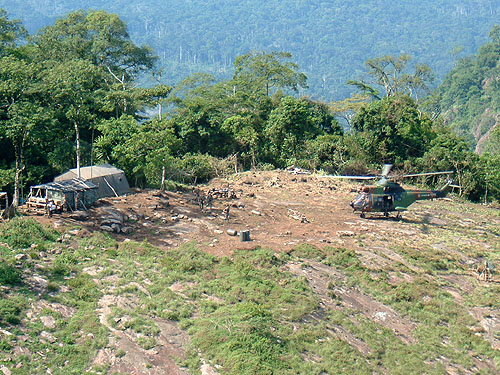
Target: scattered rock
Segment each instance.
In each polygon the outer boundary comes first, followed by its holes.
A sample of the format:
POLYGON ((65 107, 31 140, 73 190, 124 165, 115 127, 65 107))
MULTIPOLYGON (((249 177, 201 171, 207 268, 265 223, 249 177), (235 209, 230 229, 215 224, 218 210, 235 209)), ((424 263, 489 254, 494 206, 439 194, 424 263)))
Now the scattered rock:
POLYGON ((40 338, 45 340, 51 343, 55 343, 56 341, 55 337, 51 334, 49 332, 43 331, 40 334, 40 338))
POLYGON ((354 232, 350 231, 338 231, 337 234, 339 236, 343 236, 347 237, 354 236, 355 234, 354 232))
POLYGON ((71 219, 79 221, 84 221, 88 220, 89 216, 89 213, 86 211, 73 211, 69 216, 71 219))
POLYGON ((133 232, 133 228, 128 226, 125 226, 120 229, 123 234, 131 234, 133 232))
POLYGON ((70 234, 73 235, 78 235, 80 231, 79 229, 74 229, 67 232, 70 234))
POLYGON ((6 366, 2 365, 0 367, 0 372, 1 370, 4 375, 11 375, 12 373, 6 366))
POLYGON ((116 224, 111 224, 111 228, 112 228, 114 232, 119 233, 120 233, 121 230, 120 225, 116 224))
POLYGON ((15 257, 16 261, 19 261, 27 259, 27 255, 23 253, 19 253, 21 254, 17 254, 15 257))
POLYGON ((0 334, 7 336, 12 336, 12 333, 8 331, 1 329, 0 330, 0 334))
POLYGON ((102 225, 101 224, 100 229, 105 231, 108 232, 114 232, 114 229, 110 226, 106 225, 102 225))
POLYGON ((41 316, 39 319, 46 328, 52 329, 56 327, 56 321, 54 317, 50 316, 41 316))
POLYGON ((261 216, 261 212, 256 210, 252 210, 251 213, 258 216, 261 216))

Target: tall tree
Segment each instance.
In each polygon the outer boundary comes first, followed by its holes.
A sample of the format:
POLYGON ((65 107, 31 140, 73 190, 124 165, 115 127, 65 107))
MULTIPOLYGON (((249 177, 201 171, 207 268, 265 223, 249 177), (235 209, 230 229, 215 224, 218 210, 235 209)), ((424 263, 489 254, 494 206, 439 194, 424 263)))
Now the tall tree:
POLYGON ((321 128, 321 123, 315 115, 308 102, 302 99, 296 99, 290 96, 285 96, 281 101, 279 106, 271 112, 268 122, 264 130, 264 134, 269 142, 269 146, 271 154, 275 162, 280 166, 286 166, 291 163, 295 163, 298 156, 306 141, 314 138, 324 132, 321 128))
POLYGON ((0 56, 5 56, 12 52, 15 47, 20 40, 27 36, 27 32, 20 20, 9 20, 7 12, 3 9, 0 9, 0 56))
POLYGON ((287 89, 297 92, 299 87, 306 88, 308 87, 306 83, 307 77, 302 73, 298 72, 298 66, 296 63, 289 61, 293 56, 287 52, 273 52, 269 53, 261 52, 252 52, 235 58, 234 65, 235 71, 233 77, 237 84, 242 86, 249 85, 254 88, 264 91, 268 97, 273 89, 287 89))
POLYGON ((356 131, 368 133, 372 136, 367 139, 371 139, 375 142, 374 149, 378 150, 377 155, 383 160, 378 160, 379 163, 384 162, 402 162, 407 159, 413 157, 419 157, 423 155, 433 137, 431 120, 424 114, 419 111, 415 100, 405 95, 398 95, 396 96, 386 97, 379 101, 372 102, 360 110, 352 120, 353 127, 356 131))
POLYGON ((92 64, 88 64, 85 60, 70 60, 47 68, 44 74, 43 81, 52 99, 52 106, 60 121, 62 126, 65 124, 69 125, 74 131, 76 146, 76 166, 80 178, 81 156, 81 139, 80 135, 82 126, 88 128, 100 118, 102 117, 103 98, 106 87, 105 80, 102 71, 92 64))
POLYGON ((146 46, 138 46, 133 43, 127 31, 126 24, 116 15, 101 11, 76 11, 56 21, 54 25, 46 27, 33 37, 32 41, 38 50, 37 55, 41 61, 50 60, 58 62, 72 60, 83 60, 106 72, 109 87, 108 100, 108 110, 115 113, 117 118, 124 113, 134 114, 137 109, 131 101, 134 82, 138 74, 151 70, 157 58, 153 54, 151 48, 146 46))
POLYGON ((40 103, 40 87, 38 84, 38 70, 36 65, 12 56, 0 58, 0 136, 9 140, 13 146, 15 157, 15 175, 14 186, 13 205, 17 207, 19 200, 20 182, 21 174, 25 168, 24 161, 24 156, 25 148, 29 142, 32 142, 31 136, 36 126, 42 122, 45 110, 40 103))
POLYGON ((379 92, 370 85, 381 86, 385 92, 385 96, 392 96, 406 94, 411 96, 417 99, 419 92, 424 92, 428 91, 428 85, 435 79, 432 70, 425 64, 415 64, 413 73, 408 72, 408 65, 411 60, 410 56, 406 54, 402 54, 397 57, 391 55, 370 59, 365 62, 367 72, 370 77, 369 82, 359 81, 348 81, 348 83, 357 87, 367 94, 377 97, 379 92))

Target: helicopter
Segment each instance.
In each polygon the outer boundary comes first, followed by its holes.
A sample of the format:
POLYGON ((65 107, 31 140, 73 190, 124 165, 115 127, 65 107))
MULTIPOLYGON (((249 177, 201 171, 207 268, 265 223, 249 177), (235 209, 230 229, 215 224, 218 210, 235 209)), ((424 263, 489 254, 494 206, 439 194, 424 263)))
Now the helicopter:
MULTIPOLYGON (((333 178, 338 178, 358 180, 371 180, 379 178, 375 186, 363 186, 356 197, 349 203, 354 212, 360 212, 360 217, 365 218, 367 212, 379 212, 383 213, 384 217, 389 217, 389 212, 397 212, 396 219, 401 219, 401 213, 408 210, 409 206, 418 200, 427 200, 439 198, 444 198, 453 187, 451 179, 440 189, 436 190, 415 190, 405 189, 395 181, 395 177, 389 177, 393 164, 384 164, 381 174, 377 176, 326 176, 333 178)), ((443 172, 434 172, 413 174, 398 176, 400 178, 446 174, 451 174, 455 171, 447 171, 443 172)))

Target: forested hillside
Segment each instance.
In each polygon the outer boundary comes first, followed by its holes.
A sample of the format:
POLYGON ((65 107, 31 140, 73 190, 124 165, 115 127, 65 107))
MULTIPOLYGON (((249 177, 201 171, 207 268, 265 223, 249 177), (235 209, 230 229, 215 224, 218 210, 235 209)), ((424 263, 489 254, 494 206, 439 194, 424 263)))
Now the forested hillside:
POLYGON ((491 0, 391 1, 368 0, 363 2, 335 0, 326 2, 294 0, 276 1, 249 0, 235 1, 223 0, 117 1, 0 0, 0 7, 6 9, 12 17, 20 18, 31 33, 54 22, 56 18, 78 9, 101 9, 116 13, 127 23, 133 40, 138 44, 149 43, 160 58, 164 67, 162 80, 168 84, 178 83, 185 77, 199 71, 209 72, 219 78, 229 78, 232 73, 232 63, 235 57, 252 51, 289 51, 309 79, 308 95, 327 100, 344 98, 351 89, 344 84, 349 79, 360 78, 365 59, 390 54, 398 55, 403 52, 414 56, 415 62, 428 64, 440 79, 449 71, 458 57, 473 54, 487 39, 488 32, 500 16, 500 3, 491 0))
POLYGON ((490 31, 490 41, 481 47, 476 55, 461 60, 446 77, 435 94, 438 99, 439 109, 442 113, 442 118, 448 123, 460 134, 466 137, 476 148, 476 153, 491 152, 496 153, 500 148, 500 129, 498 125, 500 106, 500 87, 499 83, 500 75, 500 28, 497 26, 490 31))

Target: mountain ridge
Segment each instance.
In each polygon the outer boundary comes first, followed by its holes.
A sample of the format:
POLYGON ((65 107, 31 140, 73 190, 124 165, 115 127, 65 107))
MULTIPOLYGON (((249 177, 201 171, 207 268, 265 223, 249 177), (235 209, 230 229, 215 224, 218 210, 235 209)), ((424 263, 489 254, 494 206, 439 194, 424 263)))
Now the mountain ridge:
POLYGON ((128 25, 132 39, 137 43, 149 44, 161 59, 165 79, 169 84, 178 82, 188 75, 201 71, 213 74, 218 78, 226 78, 232 74, 232 62, 236 56, 255 50, 278 50, 291 52, 302 70, 308 76, 310 89, 303 94, 326 100, 339 99, 348 95, 353 89, 344 84, 349 79, 357 79, 364 74, 364 62, 369 58, 390 54, 410 53, 416 63, 426 63, 434 70, 439 82, 452 67, 458 56, 474 54, 487 39, 489 30, 500 13, 500 5, 494 6, 488 1, 463 1, 449 0, 438 5, 426 1, 416 4, 409 2, 393 2, 389 4, 374 0, 361 3, 335 1, 331 2, 277 1, 225 1, 221 2, 205 1, 133 2, 115 1, 46 1, 41 3, 30 0, 26 2, 0 0, 0 7, 8 11, 11 17, 20 18, 31 33, 71 11, 82 9, 101 9, 118 14, 128 25))

